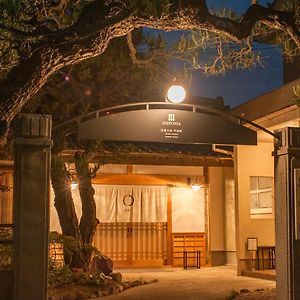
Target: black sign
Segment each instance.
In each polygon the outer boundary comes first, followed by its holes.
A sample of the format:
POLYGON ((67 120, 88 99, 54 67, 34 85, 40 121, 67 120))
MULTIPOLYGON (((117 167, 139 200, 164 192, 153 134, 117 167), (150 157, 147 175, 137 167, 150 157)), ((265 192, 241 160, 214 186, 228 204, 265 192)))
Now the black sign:
POLYGON ((157 109, 151 109, 147 110, 138 110, 114 113, 83 122, 79 124, 79 139, 97 139, 111 141, 128 141, 157 142, 186 144, 226 144, 257 145, 257 137, 256 132, 242 126, 222 116, 207 113, 179 110, 157 109))

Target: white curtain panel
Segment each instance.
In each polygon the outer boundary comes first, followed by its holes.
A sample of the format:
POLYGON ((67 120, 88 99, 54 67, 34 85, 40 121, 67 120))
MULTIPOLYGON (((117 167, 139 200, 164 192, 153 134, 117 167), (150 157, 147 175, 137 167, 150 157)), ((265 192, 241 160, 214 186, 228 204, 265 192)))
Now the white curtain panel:
MULTIPOLYGON (((96 211, 97 217, 101 222, 167 222, 167 191, 165 186, 161 186, 115 185, 93 185, 95 192, 96 211)), ((61 230, 56 210, 54 206, 54 193, 51 187, 50 200, 50 230, 61 232, 61 230)), ((72 191, 72 192, 76 213, 79 220, 81 216, 81 204, 78 187, 72 191)))
POLYGON ((117 205, 116 201, 110 201, 111 198, 117 198, 118 196, 118 189, 115 188, 115 186, 105 186, 105 188, 100 188, 102 187, 98 185, 94 185, 95 193, 94 197, 96 205, 96 215, 100 222, 116 222, 116 205, 117 205))
POLYGON ((167 206, 166 187, 162 186, 139 186, 117 185, 113 186, 107 185, 95 185, 95 198, 97 210, 97 215, 101 223, 102 222, 167 222, 167 206))
POLYGON ((166 187, 148 186, 143 186, 141 194, 141 222, 167 222, 167 196, 166 187))

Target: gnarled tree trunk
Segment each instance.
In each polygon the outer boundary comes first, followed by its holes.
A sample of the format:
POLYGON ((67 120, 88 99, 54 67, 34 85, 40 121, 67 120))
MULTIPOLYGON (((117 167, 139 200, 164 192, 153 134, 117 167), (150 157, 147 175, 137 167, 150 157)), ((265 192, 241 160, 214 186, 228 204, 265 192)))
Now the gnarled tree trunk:
MULTIPOLYGON (((85 153, 77 152, 74 157, 77 174, 78 182, 78 186, 81 200, 82 208, 82 215, 79 226, 81 237, 84 244, 92 244, 93 240, 97 226, 99 224, 99 220, 96 217, 96 205, 94 200, 94 196, 95 192, 92 186, 91 177, 91 173, 89 167, 89 162, 88 157, 85 153)), ((87 251, 82 251, 86 262, 89 263, 91 258, 91 253, 87 251)))
POLYGON ((69 177, 68 172, 63 161, 60 157, 56 155, 52 155, 51 181, 55 196, 54 201, 54 205, 56 209, 59 219, 60 224, 62 229, 62 234, 74 238, 78 242, 78 246, 76 250, 71 253, 66 250, 69 246, 64 245, 65 249, 64 254, 64 260, 67 265, 71 268, 83 268, 86 264, 82 250, 82 241, 79 228, 78 221, 72 196, 71 189, 71 182, 69 177))
POLYGON ((79 186, 78 184, 82 206, 82 216, 79 224, 72 196, 70 175, 62 158, 57 155, 52 155, 52 168, 51 173, 52 185, 55 195, 54 204, 58 214, 59 220, 62 230, 62 234, 73 238, 77 241, 78 249, 70 254, 66 251, 64 253, 65 263, 69 265, 72 268, 84 268, 88 267, 91 259, 91 252, 87 250, 86 245, 92 243, 96 228, 99 222, 96 216, 96 205, 94 199, 94 190, 92 186, 91 177, 89 166, 88 156, 83 153, 77 153, 74 157, 79 186))
POLYGON ((77 240, 81 240, 80 232, 78 225, 78 219, 76 213, 71 191, 71 182, 69 177, 68 172, 63 161, 60 157, 56 155, 52 155, 51 178, 52 182, 52 186, 55 194, 54 203, 55 208, 56 208, 63 234, 72 237, 77 240))
POLYGON ((82 239, 83 243, 88 244, 92 243, 96 228, 100 221, 96 218, 96 205, 94 200, 94 196, 95 192, 92 186, 91 177, 91 173, 89 167, 89 163, 87 155, 84 153, 77 152, 74 157, 78 180, 78 185, 82 206, 82 215, 79 226, 82 239))

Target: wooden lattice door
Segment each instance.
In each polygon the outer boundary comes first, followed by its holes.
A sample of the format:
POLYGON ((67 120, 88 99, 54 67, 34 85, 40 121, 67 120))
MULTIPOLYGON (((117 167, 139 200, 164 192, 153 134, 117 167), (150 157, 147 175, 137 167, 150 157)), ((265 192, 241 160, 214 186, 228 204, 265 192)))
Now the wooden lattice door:
POLYGON ((111 258, 114 262, 115 266, 128 266, 137 265, 135 266, 162 265, 165 263, 167 256, 167 223, 162 222, 144 223, 146 222, 140 223, 136 222, 130 223, 123 223, 119 222, 117 223, 100 223, 97 228, 94 241, 94 245, 104 254, 111 258))

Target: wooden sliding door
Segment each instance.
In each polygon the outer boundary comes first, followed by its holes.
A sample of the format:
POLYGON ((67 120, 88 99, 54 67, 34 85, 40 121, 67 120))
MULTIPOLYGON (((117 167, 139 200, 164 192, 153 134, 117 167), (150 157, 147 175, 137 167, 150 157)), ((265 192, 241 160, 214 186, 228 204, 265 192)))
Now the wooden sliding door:
POLYGON ((167 256, 167 223, 163 222, 151 222, 147 223, 143 222, 139 223, 140 222, 123 223, 119 222, 117 223, 100 223, 97 228, 94 241, 94 245, 98 248, 101 253, 108 256, 114 261, 114 265, 118 267, 127 266, 159 266, 165 263, 167 256))

